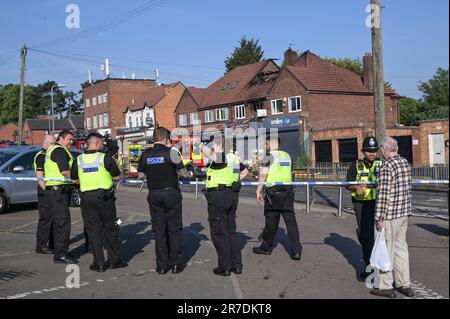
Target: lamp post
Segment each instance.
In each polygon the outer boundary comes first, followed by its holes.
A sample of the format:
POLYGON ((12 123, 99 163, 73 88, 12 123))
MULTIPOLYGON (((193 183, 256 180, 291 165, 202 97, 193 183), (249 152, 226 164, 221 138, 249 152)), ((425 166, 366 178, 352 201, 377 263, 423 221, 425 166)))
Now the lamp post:
POLYGON ((66 85, 64 84, 56 84, 51 86, 51 93, 50 91, 51 97, 51 108, 52 124, 51 135, 55 134, 54 133, 54 104, 53 100, 54 96, 53 90, 55 87, 59 88, 66 87, 66 85))

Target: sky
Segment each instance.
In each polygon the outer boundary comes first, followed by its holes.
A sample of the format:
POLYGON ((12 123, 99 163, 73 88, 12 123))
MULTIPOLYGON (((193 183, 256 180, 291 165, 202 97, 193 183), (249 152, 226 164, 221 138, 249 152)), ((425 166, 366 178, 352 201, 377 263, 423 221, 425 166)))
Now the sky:
MULTIPOLYGON (((27 53, 26 84, 35 84, 50 80, 67 84, 67 89, 78 92, 81 83, 87 80, 89 68, 93 72, 95 80, 105 78, 100 68, 105 58, 109 58, 111 65, 111 74, 115 77, 130 77, 133 71, 138 78, 155 78, 155 69, 159 70, 161 83, 181 81, 188 86, 206 87, 225 73, 224 61, 232 52, 242 37, 258 39, 263 47, 265 58, 283 59, 283 53, 289 46, 298 51, 308 50, 323 57, 341 57, 362 58, 365 52, 371 52, 371 34, 365 23, 368 14, 365 9, 370 0, 318 0, 314 1, 298 0, 226 0, 130 0, 126 1, 86 0, 39 0, 1 0, 0 5, 0 85, 20 82, 20 48, 24 44, 31 48, 27 53), (56 43, 48 42, 67 36, 73 36, 90 28, 125 14, 136 12, 142 14, 120 24, 95 34, 89 34, 78 40, 70 39, 56 43), (80 28, 66 28, 67 15, 66 6, 70 4, 76 4, 80 11, 80 28), (149 10, 133 10, 149 2, 149 10)), ((439 67, 448 68, 449 54, 449 0, 420 1, 416 0, 383 0, 383 14, 382 18, 385 79, 391 83, 396 91, 405 96, 420 98, 422 93, 417 89, 418 84, 431 78, 439 67)))

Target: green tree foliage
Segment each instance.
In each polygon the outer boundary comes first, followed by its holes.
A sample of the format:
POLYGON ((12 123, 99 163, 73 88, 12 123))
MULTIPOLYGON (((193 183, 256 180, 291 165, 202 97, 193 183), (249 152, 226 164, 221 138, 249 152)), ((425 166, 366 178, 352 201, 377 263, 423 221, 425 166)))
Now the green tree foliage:
POLYGON ((251 39, 247 40, 245 36, 239 41, 239 47, 236 47, 234 51, 230 56, 226 58, 225 63, 227 73, 233 69, 239 66, 260 62, 263 58, 264 52, 261 45, 260 45, 258 40, 251 39))
POLYGON ((363 63, 361 59, 359 58, 354 59, 352 58, 326 58, 324 59, 338 66, 342 67, 355 73, 361 76, 363 75, 363 63))
MULTIPOLYGON (((31 85, 25 86, 24 97, 24 119, 35 118, 40 115, 51 114, 50 90, 52 85, 57 84, 53 81, 48 81, 35 86, 31 85)), ((18 84, 8 84, 4 86, 0 86, 0 125, 18 122, 18 114, 20 87, 18 84)), ((75 93, 68 91, 64 92, 57 87, 54 91, 54 104, 55 102, 54 114, 60 118, 68 114, 69 107, 72 113, 82 113, 82 102, 75 93)))
POLYGON ((423 94, 422 102, 424 107, 423 111, 434 108, 436 106, 448 106, 449 96, 449 70, 438 68, 433 78, 425 82, 420 82, 418 88, 423 94))
POLYGON ((419 82, 418 88, 423 94, 422 98, 418 100, 410 98, 405 98, 400 101, 400 123, 406 125, 416 125, 418 120, 433 119, 437 119, 445 117, 448 117, 448 100, 449 78, 449 71, 441 68, 439 68, 433 78, 425 82, 419 82))

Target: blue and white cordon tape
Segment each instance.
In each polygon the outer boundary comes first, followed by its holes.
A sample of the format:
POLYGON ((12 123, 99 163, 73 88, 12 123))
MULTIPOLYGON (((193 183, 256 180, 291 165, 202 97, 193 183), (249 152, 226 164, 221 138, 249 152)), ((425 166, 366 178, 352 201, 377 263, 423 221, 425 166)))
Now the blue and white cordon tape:
MULTIPOLYGON (((344 181, 301 181, 299 182, 288 182, 290 183, 274 182, 269 183, 267 182, 242 182, 242 186, 252 186, 265 185, 269 184, 272 185, 289 186, 287 185, 296 186, 337 186, 360 185, 377 185, 373 182, 368 182, 356 181, 352 182, 344 181)), ((9 177, 0 177, 0 181, 4 180, 9 181, 51 181, 72 182, 72 180, 68 178, 61 179, 55 178, 47 178, 25 177, 18 177, 13 176, 9 177)), ((449 184, 449 180, 412 180, 411 185, 428 185, 445 184, 449 184)), ((124 180, 119 180, 119 183, 128 184, 142 184, 146 181, 144 180, 122 179, 124 180)), ((181 185, 203 185, 206 183, 202 181, 180 181, 181 185)))

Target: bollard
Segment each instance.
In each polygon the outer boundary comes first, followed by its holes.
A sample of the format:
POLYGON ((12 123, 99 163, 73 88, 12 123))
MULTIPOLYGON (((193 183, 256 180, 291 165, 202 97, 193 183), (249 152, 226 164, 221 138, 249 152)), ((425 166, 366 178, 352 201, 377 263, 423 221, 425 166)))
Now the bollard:
POLYGON ((198 177, 196 177, 195 192, 195 199, 198 199, 198 177))
POLYGON ((306 186, 306 211, 309 215, 310 211, 310 189, 309 182, 306 186))
POLYGON ((342 213, 343 197, 343 188, 341 187, 339 187, 339 194, 338 211, 338 217, 340 218, 342 217, 342 213))

